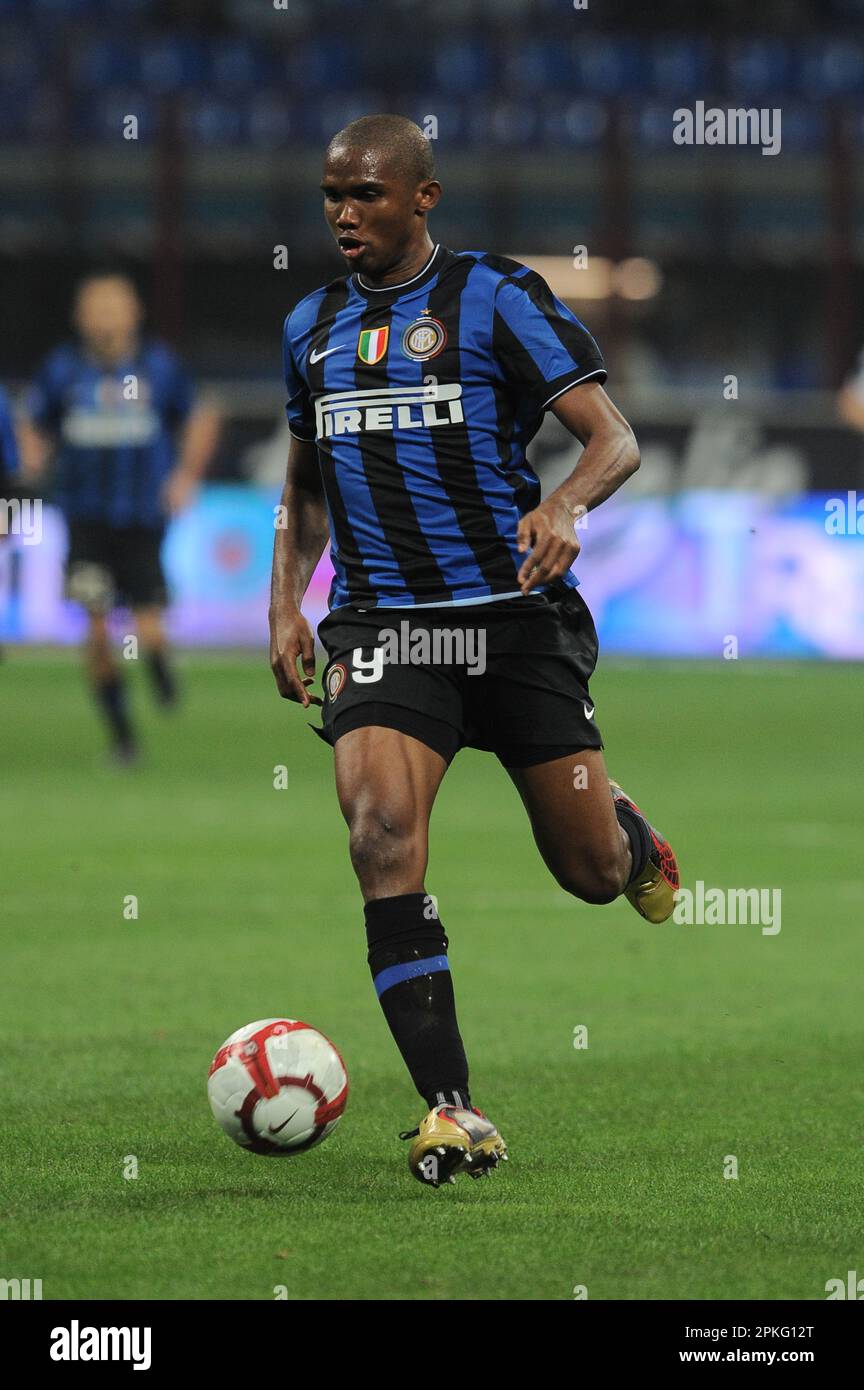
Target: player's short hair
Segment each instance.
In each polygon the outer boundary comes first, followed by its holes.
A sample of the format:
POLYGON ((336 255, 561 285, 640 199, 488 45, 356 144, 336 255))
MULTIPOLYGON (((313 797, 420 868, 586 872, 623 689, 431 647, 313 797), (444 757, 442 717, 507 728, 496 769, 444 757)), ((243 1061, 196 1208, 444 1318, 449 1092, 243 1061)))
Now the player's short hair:
POLYGON ((416 123, 406 117, 395 114, 376 114, 362 117, 354 120, 333 136, 327 148, 328 157, 338 148, 373 149, 385 152, 393 168, 400 174, 417 183, 427 182, 435 178, 435 168, 431 142, 416 123))

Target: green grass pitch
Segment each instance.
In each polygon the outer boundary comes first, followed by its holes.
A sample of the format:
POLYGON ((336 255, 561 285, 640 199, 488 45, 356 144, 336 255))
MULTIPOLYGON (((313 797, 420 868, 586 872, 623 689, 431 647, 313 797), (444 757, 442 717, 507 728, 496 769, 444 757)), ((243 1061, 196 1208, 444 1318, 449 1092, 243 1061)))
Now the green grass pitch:
POLYGON ((782 888, 782 929, 643 923, 625 902, 592 908, 567 897, 544 871, 515 791, 493 757, 462 752, 445 780, 434 815, 428 888, 440 899, 476 1102, 490 1113, 510 1144, 511 1164, 490 1180, 429 1192, 410 1179, 398 1134, 423 1112, 382 1019, 367 972, 362 913, 332 782, 331 756, 297 709, 278 700, 263 657, 184 655, 185 705, 169 719, 151 709, 142 671, 132 675, 148 760, 129 774, 106 769, 94 717, 73 655, 11 651, 0 669, 4 731, 2 1051, 6 1101, 0 1153, 0 1277, 42 1278, 45 1299, 272 1299, 279 1285, 291 1300, 569 1300, 582 1284, 591 1299, 825 1299, 825 1282, 862 1265, 861 1105, 860 832, 849 809, 858 801, 861 676, 854 668, 744 663, 602 664, 592 686, 610 768, 677 846, 685 885, 782 888), (231 1031, 252 1019, 283 1014, 307 1019, 332 1037, 345 1055, 352 1089, 343 1122, 323 1147, 291 1160, 267 1160, 235 1149, 211 1120, 204 1087, 211 1054, 231 1031), (123 920, 124 897, 138 896, 139 920, 123 920), (273 789, 276 765, 288 766, 288 789, 273 789), (738 1158, 738 1180, 723 1180, 726 1156, 738 1158), (588 1048, 573 1048, 576 1026, 588 1027, 588 1048), (138 1179, 123 1179, 128 1155, 138 1159, 138 1179))

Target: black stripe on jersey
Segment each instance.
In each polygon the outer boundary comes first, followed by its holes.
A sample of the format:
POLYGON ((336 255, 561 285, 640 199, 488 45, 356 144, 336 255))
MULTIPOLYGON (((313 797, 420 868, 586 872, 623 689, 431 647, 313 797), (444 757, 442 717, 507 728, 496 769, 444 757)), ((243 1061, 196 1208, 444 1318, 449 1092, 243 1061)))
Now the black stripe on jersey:
MULTIPOLYGON (((381 525, 383 536, 392 553, 409 593, 417 598, 430 593, 446 597, 452 594, 414 510, 411 494, 399 464, 394 433, 383 431, 376 435, 375 454, 364 447, 361 433, 359 444, 366 479, 375 511, 381 525)), ((358 390, 368 390, 381 386, 382 363, 367 365, 355 356, 355 385, 358 390)), ((371 304, 362 311, 359 331, 392 326, 392 308, 371 304)), ((388 353, 399 349, 389 335, 388 353)), ((378 603, 376 597, 370 606, 378 603)))
MULTIPOLYGON (((493 380, 496 414, 498 425, 497 432, 499 452, 502 468, 508 469, 512 455, 512 446, 513 434, 516 424, 510 403, 511 389, 506 382, 493 380)), ((477 258, 477 264, 482 264, 502 273, 509 280, 514 278, 514 273, 520 269, 520 263, 505 257, 493 254, 486 254, 477 258)), ((517 506, 519 502, 518 493, 529 485, 519 472, 513 472, 508 478, 517 494, 517 506)), ((539 502, 539 482, 535 493, 539 502)))
MULTIPOLYGON (((488 255, 482 258, 482 263, 503 274, 502 283, 509 283, 519 288, 546 313, 548 325, 574 362, 574 368, 587 375, 594 371, 605 370, 602 355, 588 329, 557 318, 554 296, 542 276, 530 269, 518 275, 520 264, 505 257, 488 255), (574 332, 584 339, 577 349, 574 343, 574 332)), ((566 385, 569 372, 549 382, 542 374, 531 355, 495 309, 493 316, 493 352, 496 358, 510 360, 540 404, 561 385, 566 385)))
MULTIPOLYGON (((513 450, 512 444, 515 424, 509 400, 509 389, 506 383, 494 381, 493 385, 497 423, 497 437, 500 462, 509 483, 514 490, 514 501, 521 515, 534 508, 540 503, 541 493, 539 478, 532 481, 517 469, 510 469, 513 450)), ((525 470, 530 472, 530 466, 525 459, 525 470)))
MULTIPOLYGON (((442 433, 431 429, 430 434, 440 479, 455 513, 462 536, 473 554, 479 570, 493 593, 514 585, 516 575, 513 558, 507 545, 497 528, 492 510, 479 485, 472 459, 468 426, 464 423, 451 425, 442 433)), ((455 258, 430 291, 426 302, 432 317, 446 324, 447 340, 443 351, 426 365, 428 372, 446 381, 461 381, 461 357, 460 340, 462 296, 468 278, 477 263, 469 258, 455 258)))
POLYGON ((487 266, 500 273, 505 277, 516 279, 520 271, 529 275, 536 274, 519 262, 507 257, 493 253, 487 253, 479 257, 479 263, 487 266))
MULTIPOLYGON (((338 556, 345 573, 345 581, 352 596, 372 596, 368 573, 362 564, 358 547, 339 488, 334 461, 325 441, 318 444, 318 454, 325 491, 336 535, 330 539, 338 542, 338 556)), ((344 308, 349 292, 347 279, 339 279, 329 284, 318 308, 316 327, 337 314, 344 308)), ((324 359, 314 364, 307 359, 308 385, 311 400, 324 391, 324 359)))

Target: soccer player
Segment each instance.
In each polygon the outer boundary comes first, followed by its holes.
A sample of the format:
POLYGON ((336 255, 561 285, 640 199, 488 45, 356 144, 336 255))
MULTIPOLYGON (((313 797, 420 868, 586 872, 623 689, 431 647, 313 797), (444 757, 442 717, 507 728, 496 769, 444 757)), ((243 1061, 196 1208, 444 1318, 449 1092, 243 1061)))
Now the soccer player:
POLYGON ((429 143, 412 121, 391 115, 359 118, 333 137, 326 154, 322 184, 325 216, 349 273, 300 301, 284 323, 284 365, 292 436, 272 580, 270 661, 281 696, 309 707, 315 668, 314 637, 300 604, 329 535, 335 576, 319 635, 329 657, 323 680, 322 736, 334 746, 337 795, 350 832, 350 855, 364 898, 369 966, 387 1022, 428 1112, 410 1137, 409 1169, 433 1187, 460 1174, 487 1175, 507 1152, 492 1121, 472 1106, 442 923, 424 882, 430 813, 441 779, 463 745, 495 752, 521 795, 540 853, 561 887, 589 903, 608 903, 623 893, 643 916, 658 923, 671 915, 679 875, 672 850, 628 796, 607 778, 588 682, 597 657, 597 632, 569 569, 579 550, 574 523, 617 489, 638 468, 639 452, 630 428, 603 390, 606 370, 594 339, 537 274, 512 260, 478 251, 455 253, 431 241, 426 220, 441 197, 429 143), (544 501, 525 451, 547 408, 586 446, 574 473, 544 501), (392 635, 406 620, 418 653, 449 641, 465 661, 395 659, 392 635))
POLYGON ((189 378, 167 346, 141 337, 143 307, 132 281, 122 274, 101 273, 88 276, 77 288, 73 317, 80 341, 55 349, 41 368, 30 391, 21 444, 26 476, 40 477, 52 447, 55 453, 54 499, 64 514, 69 531, 66 594, 83 605, 88 615, 86 662, 91 684, 110 731, 115 756, 120 763, 133 761, 138 751, 124 681, 110 643, 108 616, 118 601, 130 606, 158 702, 169 708, 177 699, 176 677, 170 664, 162 615, 168 598, 160 554, 167 519, 191 501, 215 447, 219 421, 212 406, 195 406, 189 378))

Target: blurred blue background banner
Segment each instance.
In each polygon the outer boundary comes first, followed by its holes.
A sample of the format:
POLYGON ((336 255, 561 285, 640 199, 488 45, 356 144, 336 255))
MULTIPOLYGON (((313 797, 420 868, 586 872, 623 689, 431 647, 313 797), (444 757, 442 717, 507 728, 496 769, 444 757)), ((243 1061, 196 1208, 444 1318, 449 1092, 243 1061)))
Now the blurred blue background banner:
MULTIPOLYGON (((711 657, 813 657, 860 660, 864 655, 864 528, 859 535, 845 496, 833 499, 822 493, 779 498, 750 492, 692 490, 664 496, 609 499, 579 533, 583 549, 574 569, 596 621, 603 651, 626 654, 711 657)), ((266 650, 270 564, 277 489, 216 484, 204 489, 197 503, 170 527, 163 552, 174 598, 169 625, 175 639, 189 645, 247 645, 266 650)), ((3 640, 66 642, 79 640, 83 631, 81 612, 62 600, 63 522, 55 510, 46 506, 39 545, 14 537, 0 550, 0 610, 4 615, 3 640)), ((307 619, 316 624, 324 614, 332 569, 325 554, 303 603, 307 619)), ((123 613, 117 615, 118 633, 125 632, 123 613)))
POLYGON ((810 494, 788 499, 738 492, 686 492, 630 502, 614 498, 590 518, 583 540, 584 564, 575 566, 606 651, 704 657, 785 656, 848 659, 864 657, 864 535, 827 533, 826 496, 810 494))

